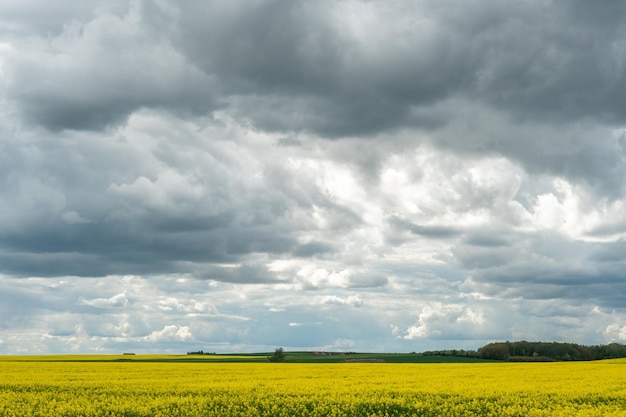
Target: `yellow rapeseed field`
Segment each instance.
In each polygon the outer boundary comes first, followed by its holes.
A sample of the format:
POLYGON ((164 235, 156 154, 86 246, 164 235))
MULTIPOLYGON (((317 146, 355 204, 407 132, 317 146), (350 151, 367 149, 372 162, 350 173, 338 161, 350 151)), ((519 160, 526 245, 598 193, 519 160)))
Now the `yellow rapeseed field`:
POLYGON ((568 416, 626 416, 626 360, 611 360, 594 362, 442 364, 393 364, 371 363, 321 364, 259 363, 187 363, 128 361, 84 362, 61 358, 57 361, 0 357, 0 416, 168 416, 360 416, 494 416, 568 416))

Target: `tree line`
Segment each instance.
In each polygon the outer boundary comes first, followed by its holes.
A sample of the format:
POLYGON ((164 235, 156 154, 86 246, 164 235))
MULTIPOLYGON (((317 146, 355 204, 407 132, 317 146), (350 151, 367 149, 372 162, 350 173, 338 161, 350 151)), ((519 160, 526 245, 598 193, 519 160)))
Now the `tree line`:
POLYGON ((586 346, 573 343, 551 342, 506 341, 490 343, 480 348, 476 351, 468 350, 440 350, 423 352, 422 354, 427 356, 432 355, 467 357, 495 360, 522 361, 582 361, 621 358, 626 357, 626 345, 615 343, 611 343, 607 345, 598 345, 586 346))
POLYGON ((214 352, 205 352, 202 350, 198 350, 200 351, 195 351, 187 352, 187 355, 216 355, 216 353, 214 352))

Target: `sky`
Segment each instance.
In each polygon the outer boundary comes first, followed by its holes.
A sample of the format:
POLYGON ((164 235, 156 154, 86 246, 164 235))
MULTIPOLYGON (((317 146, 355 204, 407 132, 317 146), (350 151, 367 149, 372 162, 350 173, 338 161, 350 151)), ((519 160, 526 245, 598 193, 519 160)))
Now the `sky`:
POLYGON ((404 0, 211 0, 5 0, 0 3, 0 354, 159 352, 181 353, 196 350, 218 353, 299 350, 406 352, 439 349, 476 349, 488 342, 510 340, 561 341, 592 345, 626 341, 626 5, 622 1, 404 0))

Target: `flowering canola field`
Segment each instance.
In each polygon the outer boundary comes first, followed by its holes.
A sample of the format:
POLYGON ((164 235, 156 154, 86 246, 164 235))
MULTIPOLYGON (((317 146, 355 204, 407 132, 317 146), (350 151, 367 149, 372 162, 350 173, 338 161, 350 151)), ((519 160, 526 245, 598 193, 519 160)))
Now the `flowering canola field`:
POLYGON ((97 362, 62 360, 57 361, 0 357, 0 416, 194 416, 324 416, 378 416, 525 416, 626 416, 626 360, 614 360, 591 362, 443 364, 404 364, 352 363, 338 364, 198 363, 147 362, 134 360, 97 362))

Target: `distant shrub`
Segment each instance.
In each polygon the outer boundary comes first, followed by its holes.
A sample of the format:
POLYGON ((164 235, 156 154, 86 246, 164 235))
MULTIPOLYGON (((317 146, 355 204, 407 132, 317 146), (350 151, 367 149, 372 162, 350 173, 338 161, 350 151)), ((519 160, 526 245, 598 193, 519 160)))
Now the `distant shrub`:
POLYGON ((274 362, 283 362, 286 360, 286 356, 284 352, 284 350, 281 346, 281 348, 277 348, 274 353, 270 356, 268 358, 269 361, 274 362))

